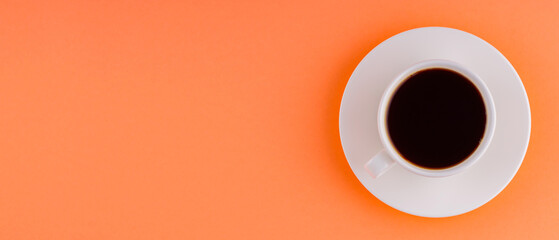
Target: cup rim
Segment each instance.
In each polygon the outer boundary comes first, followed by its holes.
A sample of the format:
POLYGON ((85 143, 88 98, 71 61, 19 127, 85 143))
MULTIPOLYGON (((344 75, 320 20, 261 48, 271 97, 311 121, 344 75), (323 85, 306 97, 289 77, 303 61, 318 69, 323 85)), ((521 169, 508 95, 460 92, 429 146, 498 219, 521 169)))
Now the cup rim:
POLYGON ((490 92, 483 80, 476 74, 459 64, 450 60, 436 59, 431 59, 419 62, 407 68, 398 75, 394 79, 384 92, 379 105, 378 112, 378 129, 381 139, 381 141, 389 156, 406 169, 417 174, 429 177, 445 177, 460 173, 475 163, 484 153, 487 149, 494 135, 496 120, 496 116, 494 102, 490 92), (418 166, 403 158, 398 152, 389 137, 386 119, 387 111, 392 99, 393 95, 409 76, 417 72, 432 68, 440 68, 454 71, 466 77, 480 92, 485 106, 487 119, 484 133, 480 143, 476 149, 464 160, 459 164, 443 169, 429 169, 418 166))

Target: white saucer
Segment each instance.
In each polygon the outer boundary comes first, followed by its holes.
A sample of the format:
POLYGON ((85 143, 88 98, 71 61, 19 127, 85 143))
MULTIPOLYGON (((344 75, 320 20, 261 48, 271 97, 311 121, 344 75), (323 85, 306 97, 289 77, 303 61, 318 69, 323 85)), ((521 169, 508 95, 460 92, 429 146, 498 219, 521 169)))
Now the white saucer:
POLYGON ((362 60, 353 73, 347 84, 341 104, 339 124, 341 141, 345 155, 354 173, 365 187, 376 197, 391 207, 410 214, 428 217, 445 217, 461 214, 476 209, 489 201, 504 189, 514 176, 521 164, 527 149, 531 125, 529 102, 521 80, 513 67, 499 51, 483 40, 471 34, 459 30, 439 27, 427 27, 410 30, 396 35, 379 44, 362 60), (486 152, 478 162, 460 174, 442 178, 423 177, 412 173, 397 165, 378 179, 372 179, 365 170, 364 163, 382 149, 377 126, 377 111, 379 102, 384 90, 397 74, 413 64, 426 59, 445 59, 457 62, 476 73, 484 80, 494 98, 497 122, 494 137, 486 152))

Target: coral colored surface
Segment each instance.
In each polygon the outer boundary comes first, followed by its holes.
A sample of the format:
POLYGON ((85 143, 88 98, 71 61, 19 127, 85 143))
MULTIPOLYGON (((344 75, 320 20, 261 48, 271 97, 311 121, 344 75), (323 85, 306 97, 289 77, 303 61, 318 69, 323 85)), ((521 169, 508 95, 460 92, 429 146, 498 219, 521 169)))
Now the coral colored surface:
POLYGON ((0 2, 0 239, 399 239, 559 239, 559 209, 559 80, 559 29, 559 4, 555 1, 352 1, 78 1, 7 1, 0 2), (338 110, 345 84, 359 61, 378 43, 399 32, 422 26, 441 26, 457 28, 480 36, 501 51, 516 68, 526 87, 532 110, 532 137, 524 163, 510 185, 492 201, 475 211, 451 218, 431 219, 412 216, 392 209, 375 198, 355 178, 345 159, 338 136, 338 110))

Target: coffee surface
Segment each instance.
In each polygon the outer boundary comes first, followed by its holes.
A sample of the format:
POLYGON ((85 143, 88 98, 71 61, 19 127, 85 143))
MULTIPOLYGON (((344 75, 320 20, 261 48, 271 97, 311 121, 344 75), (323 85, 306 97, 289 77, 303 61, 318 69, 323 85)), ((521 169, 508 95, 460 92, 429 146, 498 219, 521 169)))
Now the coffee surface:
POLYGON ((394 94, 389 106, 387 114, 387 128, 392 143, 402 157, 417 166, 430 169, 444 169, 458 164, 470 156, 478 147, 485 131, 487 118, 483 99, 479 91, 474 84, 462 75, 454 71, 440 68, 433 68, 420 71, 410 76, 399 87, 394 94))

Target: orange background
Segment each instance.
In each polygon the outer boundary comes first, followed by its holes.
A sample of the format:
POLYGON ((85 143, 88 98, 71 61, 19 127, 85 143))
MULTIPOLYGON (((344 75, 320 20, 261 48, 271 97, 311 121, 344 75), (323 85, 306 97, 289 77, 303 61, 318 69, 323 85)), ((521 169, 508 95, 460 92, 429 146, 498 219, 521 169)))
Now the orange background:
POLYGON ((559 239, 559 160, 559 128, 559 69, 557 61, 559 54, 559 4, 555 1, 423 1, 185 1, 181 3, 169 1, 0 1, 0 239, 343 239, 446 238, 559 239), (526 158, 516 177, 502 193, 483 207, 460 216, 438 219, 416 217, 392 209, 375 198, 359 183, 346 162, 338 136, 338 111, 344 87, 357 63, 375 46, 389 37, 405 30, 425 26, 443 26, 461 29, 483 38, 502 52, 516 68, 525 85, 532 107, 532 135, 526 158))

